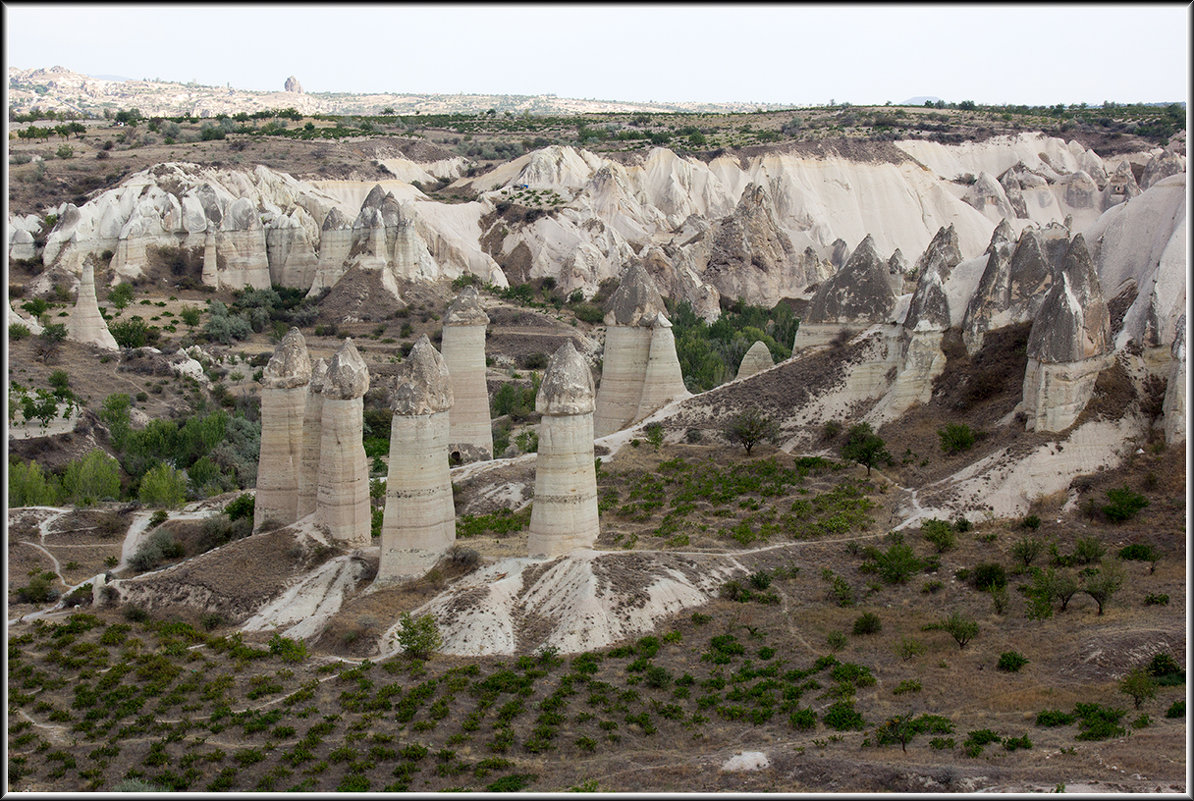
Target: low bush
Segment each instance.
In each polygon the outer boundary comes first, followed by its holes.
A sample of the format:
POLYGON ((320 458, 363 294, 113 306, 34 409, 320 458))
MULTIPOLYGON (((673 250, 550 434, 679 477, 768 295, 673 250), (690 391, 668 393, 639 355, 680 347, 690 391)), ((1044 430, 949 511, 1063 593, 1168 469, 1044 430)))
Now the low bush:
POLYGON ((997 663, 996 669, 1007 672, 1018 672, 1029 660, 1020 653, 1013 651, 1001 653, 997 663))
POLYGON ((877 614, 867 611, 854 620, 852 632, 856 635, 861 635, 874 634, 880 632, 882 628, 881 620, 877 614))
POLYGON ((963 452, 972 448, 976 440, 976 432, 965 424, 948 424, 937 431, 939 437, 941 450, 947 454, 963 452))
POLYGON ((1120 488, 1112 489, 1106 492, 1108 503, 1101 508, 1103 513, 1110 521, 1118 523, 1131 519, 1142 509, 1148 506, 1149 502, 1143 495, 1136 493, 1125 486, 1120 488))

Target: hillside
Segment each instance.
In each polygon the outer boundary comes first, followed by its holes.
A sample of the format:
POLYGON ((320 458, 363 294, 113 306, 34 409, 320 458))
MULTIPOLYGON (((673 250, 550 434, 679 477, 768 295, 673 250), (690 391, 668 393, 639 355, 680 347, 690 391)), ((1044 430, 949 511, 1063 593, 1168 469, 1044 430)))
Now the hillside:
POLYGON ((297 114, 236 119, 90 121, 84 132, 13 140, 9 224, 9 778, 13 790, 384 791, 1185 792, 1186 168, 1183 131, 1158 142, 1108 125, 976 109, 811 109, 699 117, 640 112, 583 117, 329 118, 297 114), (397 583, 376 582, 395 419, 391 394, 421 336, 438 348, 452 299, 471 286, 488 321, 478 339, 496 459, 449 464, 456 542, 428 572, 397 583), (369 373, 359 414, 374 535, 361 547, 335 540, 318 514, 253 528, 269 410, 274 355, 295 330, 310 363, 342 353, 349 337, 369 373), (543 560, 527 556, 544 412, 535 403, 551 354, 570 341, 597 384, 628 380, 632 336, 642 341, 643 372, 666 359, 683 373, 666 398, 640 379, 625 426, 593 442, 600 533, 592 547, 543 560), (441 639, 428 655, 412 654, 403 613, 429 617, 441 639), (768 423, 749 447, 731 432, 750 414, 768 423), (757 373, 736 380, 739 363, 756 344, 757 373))

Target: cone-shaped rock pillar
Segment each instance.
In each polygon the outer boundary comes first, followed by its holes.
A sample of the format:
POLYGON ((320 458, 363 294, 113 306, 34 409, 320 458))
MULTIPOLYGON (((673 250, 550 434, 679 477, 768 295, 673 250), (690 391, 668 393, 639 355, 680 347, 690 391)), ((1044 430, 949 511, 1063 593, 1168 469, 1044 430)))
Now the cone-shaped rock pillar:
POLYGON ((423 335, 401 366, 389 401, 394 414, 391 429, 391 444, 381 538, 381 552, 377 580, 382 582, 422 575, 455 543, 455 514, 448 463, 449 410, 453 407, 453 388, 446 362, 423 335))
POLYGON ((594 392, 591 370, 569 340, 555 352, 549 361, 536 401, 536 410, 542 414, 536 460, 534 497, 528 536, 528 554, 533 558, 558 556, 579 548, 591 548, 596 541, 599 531, 593 437, 594 392))
POLYGON ((322 425, 323 393, 328 367, 327 361, 321 358, 313 365, 303 415, 302 442, 299 470, 297 515, 300 519, 315 512, 316 506, 322 425))
POLYGON ((67 338, 73 341, 93 345, 110 350, 119 350, 119 346, 112 335, 99 311, 94 282, 94 267, 89 261, 84 265, 75 306, 67 322, 67 338))
POLYGON ((449 414, 450 425, 448 434, 449 452, 457 455, 460 462, 490 459, 493 455, 492 433, 486 376, 485 347, 486 327, 490 321, 483 309, 476 287, 469 286, 463 289, 449 306, 444 321, 441 346, 443 359, 450 374, 454 401, 449 414))
POLYGON ((333 541, 352 547, 367 547, 370 542, 371 513, 369 501, 369 481, 367 461, 362 441, 363 419, 363 398, 369 387, 369 374, 366 366, 351 340, 347 339, 329 363, 322 394, 321 438, 316 507, 317 522, 326 528, 333 541))
POLYGON ((1027 347, 1028 359, 1023 386, 1023 408, 1027 430, 1062 431, 1075 421, 1091 397, 1098 373, 1107 365, 1110 335, 1109 314, 1092 260, 1081 235, 1076 235, 1066 255, 1063 267, 1044 300, 1032 326, 1027 347))
POLYGON ((605 317, 607 327, 600 390, 596 397, 595 434, 600 437, 622 429, 653 412, 670 400, 688 396, 681 375, 670 323, 665 316, 663 300, 653 280, 640 263, 634 263, 624 273, 618 288, 610 299, 605 317))
POLYGON ((980 349, 986 332, 1033 319, 1051 284, 1053 277, 1041 232, 1032 227, 1025 227, 1009 256, 1006 244, 997 241, 994 235, 988 250, 988 260, 976 290, 971 296, 962 321, 962 338, 968 352, 972 357, 980 349))
POLYGON ((274 524, 288 525, 298 519, 298 489, 302 450, 304 412, 312 369, 304 339, 298 329, 292 327, 279 344, 264 371, 261 410, 261 432, 254 519, 254 530, 268 521, 274 524))
POLYGON ((849 257, 845 264, 833 277, 821 284, 810 300, 808 310, 794 337, 793 350, 797 351, 831 342, 844 330, 857 331, 874 324, 889 321, 895 306, 897 296, 890 281, 887 264, 876 252, 873 237, 868 234, 849 257))
POLYGON ((744 356, 741 362, 736 376, 736 380, 744 379, 762 371, 772 368, 774 364, 770 351, 766 344, 761 340, 753 343, 744 356))

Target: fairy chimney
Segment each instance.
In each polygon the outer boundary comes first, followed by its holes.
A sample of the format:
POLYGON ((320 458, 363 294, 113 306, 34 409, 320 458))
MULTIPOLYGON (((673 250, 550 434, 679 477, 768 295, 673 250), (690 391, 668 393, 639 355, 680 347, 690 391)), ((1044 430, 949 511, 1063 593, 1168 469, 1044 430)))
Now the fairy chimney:
POLYGON ((424 334, 401 365, 390 398, 393 413, 390 455, 381 537, 381 552, 377 580, 384 582, 422 575, 455 543, 455 514, 449 470, 449 411, 453 405, 453 388, 446 362, 424 334))
POLYGON ((528 546, 529 555, 534 558, 558 556, 579 548, 591 548, 596 542, 599 532, 594 454, 593 420, 595 405, 592 375, 588 366, 569 340, 554 353, 550 359, 536 401, 536 410, 542 415, 539 427, 539 442, 536 456, 534 498, 529 527, 528 546))
POLYGON ((371 513, 369 499, 369 474, 362 438, 363 422, 363 397, 370 387, 367 367, 350 339, 346 339, 329 364, 322 392, 321 436, 316 505, 317 523, 326 528, 333 541, 352 547, 364 547, 370 544, 371 513))
POLYGON ((262 384, 260 456, 258 465, 254 520, 254 530, 267 523, 287 525, 298 520, 299 475, 302 456, 304 412, 307 399, 307 386, 313 372, 304 339, 298 328, 292 327, 283 338, 263 371, 262 384))
POLYGON ((454 402, 449 412, 449 451, 454 461, 467 462, 493 458, 493 448, 489 401, 486 377, 485 348, 486 327, 489 322, 475 287, 469 286, 464 288, 449 306, 445 316, 441 342, 442 356, 450 375, 454 402))

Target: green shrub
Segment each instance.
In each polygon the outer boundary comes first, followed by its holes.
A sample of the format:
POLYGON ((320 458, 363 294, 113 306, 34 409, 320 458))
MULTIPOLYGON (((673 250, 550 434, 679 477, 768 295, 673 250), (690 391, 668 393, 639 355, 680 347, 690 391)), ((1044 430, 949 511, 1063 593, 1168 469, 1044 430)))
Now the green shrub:
POLYGON ((1027 734, 1017 738, 1009 737, 1002 739, 1002 744, 1005 749, 1009 751, 1013 751, 1021 749, 1032 749, 1032 743, 1027 734))
POLYGON ((947 424, 937 432, 940 440, 941 450, 947 454, 951 454, 969 450, 975 444, 976 434, 967 424, 947 424))
POLYGON ((18 461, 15 457, 11 457, 9 462, 8 479, 8 487, 9 491, 8 502, 11 507, 38 506, 53 506, 61 501, 62 489, 57 477, 43 473, 41 466, 35 461, 26 463, 18 461))
POLYGON ((1093 703, 1079 703, 1075 705, 1074 714, 1078 717, 1080 732, 1077 736, 1077 740, 1094 741, 1103 740, 1121 736, 1126 733, 1124 728, 1118 725, 1121 718, 1126 714, 1125 710, 1103 707, 1093 703))
POLYGON ((98 448, 89 452, 80 460, 73 461, 68 464, 62 479, 63 492, 70 501, 80 506, 89 506, 98 501, 118 499, 120 494, 120 474, 118 462, 98 448))
POLYGON ((400 629, 397 635, 398 642, 404 652, 413 658, 420 659, 425 659, 442 645, 442 637, 433 617, 427 614, 414 619, 409 612, 403 614, 400 618, 400 629))
POLYGON ((1020 653, 1013 651, 1009 651, 1001 654, 997 663, 997 669, 1007 672, 1018 672, 1029 660, 1020 653))
POLYGON ((44 603, 58 599, 59 593, 51 587, 57 575, 50 571, 42 571, 31 578, 29 585, 17 589, 17 599, 23 603, 44 603))
POLYGON ((1007 584, 1007 578, 1006 571, 1003 566, 997 563, 983 563, 976 566, 971 573, 971 578, 976 589, 983 591, 1005 588, 1007 584))
POLYGON ((866 726, 863 716, 856 710, 851 702, 845 701, 836 701, 822 715, 822 722, 828 727, 839 731, 852 730, 864 730, 866 726))
POLYGON ((790 714, 789 721, 791 726, 798 730, 809 730, 815 728, 817 723, 817 716, 814 710, 810 708, 800 708, 790 714))
POLYGON ((1020 561, 1027 567, 1044 551, 1045 544, 1042 540, 1032 537, 1023 537, 1012 545, 1011 551, 1012 555, 1020 561))
POLYGON ((1156 562, 1159 558, 1159 553, 1151 545, 1143 543, 1133 543, 1120 549, 1118 555, 1120 559, 1125 560, 1156 562))
POLYGON ((8 333, 10 341, 20 341, 30 336, 31 332, 27 326, 21 323, 14 322, 9 325, 8 333))
POLYGON ((1144 496, 1132 491, 1126 486, 1109 490, 1105 493, 1109 503, 1102 507, 1103 514, 1110 520, 1117 523, 1125 521, 1132 518, 1142 509, 1148 506, 1149 502, 1144 496))
POLYGON ((1090 537, 1088 538, 1079 538, 1075 544, 1073 557, 1078 563, 1087 564, 1100 561, 1107 549, 1097 537, 1090 537))
POLYGON ((1185 708, 1186 704, 1184 699, 1180 699, 1173 702, 1173 704, 1169 707, 1165 713, 1165 718, 1184 718, 1185 714, 1185 708))
POLYGON ((1038 715, 1035 722, 1037 726, 1053 727, 1072 724, 1077 718, 1076 714, 1067 713, 1060 710, 1047 709, 1041 711, 1038 715))
POLYGON ((977 635, 979 628, 977 622, 958 613, 953 613, 949 617, 938 623, 935 627, 945 631, 955 639, 960 649, 964 648, 967 643, 977 635))
POLYGON ((956 538, 953 528, 947 521, 935 519, 924 520, 921 524, 921 533, 928 542, 933 545, 938 553, 943 553, 956 546, 956 538))
POLYGON ((168 508, 175 508, 182 505, 186 497, 186 479, 183 473, 164 463, 159 462, 156 466, 152 467, 142 478, 138 495, 139 499, 143 504, 168 508))
POLYGON ((866 553, 868 560, 861 568, 878 574, 882 580, 890 584, 903 584, 914 574, 922 570, 925 565, 924 561, 918 558, 912 548, 901 540, 891 544, 886 551, 873 547, 867 549, 866 553))
POLYGON ((874 634, 880 632, 882 628, 881 621, 877 614, 870 612, 866 612, 856 618, 853 624, 853 634, 858 635, 874 634))
POLYGON ((1149 673, 1157 679, 1159 685, 1164 686, 1180 685, 1185 683, 1185 672, 1180 665, 1168 652, 1158 652, 1150 661, 1148 667, 1149 673))

